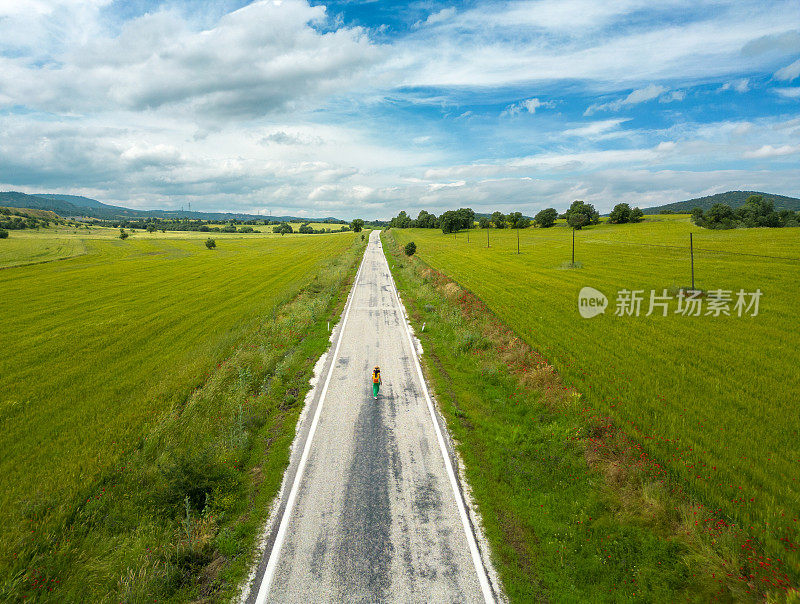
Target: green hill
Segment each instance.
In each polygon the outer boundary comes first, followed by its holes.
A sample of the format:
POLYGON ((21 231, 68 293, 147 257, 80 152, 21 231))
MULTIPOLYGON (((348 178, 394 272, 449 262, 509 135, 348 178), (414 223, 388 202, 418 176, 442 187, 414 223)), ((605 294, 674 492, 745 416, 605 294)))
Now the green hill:
POLYGON ((79 208, 68 202, 56 199, 48 199, 32 195, 12 191, 10 192, 0 192, 0 206, 46 210, 54 212, 62 216, 73 216, 81 214, 79 208))
POLYGON ((292 216, 266 216, 257 214, 205 212, 174 210, 139 210, 105 204, 97 200, 80 196, 61 194, 38 194, 32 195, 14 191, 0 192, 0 206, 46 210, 54 212, 63 217, 86 217, 110 220, 148 218, 174 219, 179 218, 225 222, 232 219, 241 220, 262 220, 268 218, 272 221, 330 223, 348 224, 346 221, 330 217, 324 218, 308 218, 292 216))
POLYGON ((743 205, 750 195, 761 195, 766 199, 772 199, 776 210, 786 209, 800 212, 800 199, 781 195, 752 191, 729 191, 717 194, 643 209, 644 214, 657 214, 663 211, 671 211, 675 213, 690 213, 695 207, 699 207, 705 211, 710 209, 715 204, 720 203, 728 205, 734 209, 743 205))
POLYGON ((69 195, 63 194, 47 194, 35 193, 34 196, 47 199, 62 201, 66 202, 78 207, 91 208, 96 208, 109 207, 105 204, 100 201, 82 196, 69 195))

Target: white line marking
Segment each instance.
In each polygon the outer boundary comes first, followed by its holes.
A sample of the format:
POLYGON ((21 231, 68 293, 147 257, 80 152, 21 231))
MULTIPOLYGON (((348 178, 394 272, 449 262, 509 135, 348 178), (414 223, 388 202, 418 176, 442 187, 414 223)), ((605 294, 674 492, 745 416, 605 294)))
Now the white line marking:
MULTIPOLYGON (((412 333, 396 288, 391 271, 389 274, 394 294, 404 318, 405 329, 412 352, 412 356, 426 400, 452 489, 454 493, 460 517, 467 539, 473 562, 479 581, 485 602, 490 603, 495 601, 490 584, 483 565, 475 537, 471 530, 465 504, 463 500, 447 449, 436 416, 431 398, 422 371, 412 333)), ((384 254, 382 254, 383 259, 388 270, 388 263, 384 254)))
POLYGON ((289 519, 291 515, 305 467, 310 453, 310 449, 336 362, 352 303, 355 296, 355 289, 358 284, 363 267, 366 260, 366 249, 352 289, 352 294, 349 299, 329 370, 305 444, 292 487, 290 491, 277 533, 256 599, 256 604, 264 604, 267 599, 287 530, 289 519))

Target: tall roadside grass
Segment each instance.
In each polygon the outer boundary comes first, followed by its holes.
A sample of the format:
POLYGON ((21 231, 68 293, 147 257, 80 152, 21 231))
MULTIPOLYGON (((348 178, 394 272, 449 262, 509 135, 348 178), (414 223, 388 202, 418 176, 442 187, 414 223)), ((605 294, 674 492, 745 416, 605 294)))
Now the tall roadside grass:
MULTIPOLYGON (((770 556, 756 536, 686 490, 681 479, 645 453, 640 443, 609 414, 597 411, 586 394, 571 386, 548 360, 527 343, 477 297, 417 257, 404 257, 401 246, 410 238, 383 235, 390 267, 423 347, 424 367, 462 458, 506 592, 512 601, 736 601, 783 600, 791 590, 787 564, 770 556)), ((426 241, 415 231, 412 236, 421 251, 426 241)))
MULTIPOLYGON (((38 440, 46 455, 50 439, 63 429, 78 437, 59 450, 61 458, 47 461, 63 482, 57 489, 30 488, 28 495, 17 495, 8 509, 0 565, 0 600, 55 602, 76 601, 113 602, 229 600, 249 567, 257 534, 282 479, 297 420, 315 361, 329 345, 328 321, 336 322, 365 245, 351 234, 337 243, 320 236, 290 243, 272 240, 267 248, 241 241, 239 251, 255 262, 261 254, 287 253, 282 270, 295 272, 282 293, 253 300, 260 274, 255 270, 234 290, 243 318, 215 349, 216 361, 194 380, 177 383, 148 409, 129 409, 121 426, 110 409, 96 408, 89 424, 64 422, 42 424, 38 440), (302 254, 309 254, 306 272, 301 272, 302 254), (116 426, 118 437, 106 439, 106 433, 116 426), (330 254, 312 255, 334 243, 330 254)), ((154 393, 145 374, 141 382, 120 391, 126 396, 133 387, 133 403, 154 393)), ((233 248, 227 251, 227 266, 236 261, 233 248)), ((155 337, 151 326, 144 322, 139 328, 155 337)), ((3 440, 10 443, 6 413, 3 440)), ((160 345, 181 347, 180 338, 160 345)), ((179 260, 184 245, 174 242, 179 260)), ((208 295, 213 298, 211 283, 205 282, 208 295)), ((230 273, 231 283, 244 276, 230 273)), ((119 387, 128 379, 121 373, 119 387)))

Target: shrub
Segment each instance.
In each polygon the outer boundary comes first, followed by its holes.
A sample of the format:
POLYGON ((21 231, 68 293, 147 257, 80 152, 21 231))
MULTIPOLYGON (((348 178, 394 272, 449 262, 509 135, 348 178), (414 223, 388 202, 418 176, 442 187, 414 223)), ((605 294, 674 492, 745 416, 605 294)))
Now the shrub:
POLYGON ((120 231, 119 238, 123 240, 127 239, 129 237, 129 233, 128 233, 123 229, 125 228, 120 228, 120 231))
POLYGON ((416 246, 414 242, 410 242, 405 246, 404 250, 406 255, 408 256, 412 256, 416 251, 416 246))
POLYGON ((216 246, 215 240, 211 238, 208 238, 205 243, 206 247, 209 249, 214 249, 216 246))
POLYGON ((0 229, 0 239, 5 239, 9 237, 9 233, 8 231, 4 229, 0 229))
POLYGON ((159 464, 160 484, 152 491, 156 504, 170 510, 177 511, 182 509, 187 498, 190 509, 200 513, 209 502, 215 490, 228 491, 235 491, 240 484, 235 471, 209 449, 202 449, 197 451, 175 451, 164 463, 159 464))

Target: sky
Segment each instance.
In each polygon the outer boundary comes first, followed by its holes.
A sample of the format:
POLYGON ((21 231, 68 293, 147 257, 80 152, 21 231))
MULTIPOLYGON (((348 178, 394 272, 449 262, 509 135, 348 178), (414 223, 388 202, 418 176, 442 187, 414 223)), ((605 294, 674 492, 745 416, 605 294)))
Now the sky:
POLYGON ((619 201, 645 207, 731 190, 758 190, 800 197, 800 3, 796 0, 540 0, 441 2, 270 0, 266 1, 124 0, 0 0, 0 190, 79 194, 127 207, 201 210, 370 219, 470 207, 479 212, 561 210, 579 198, 606 212, 619 201))

